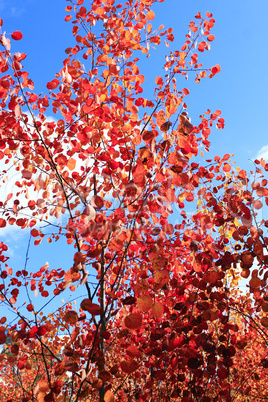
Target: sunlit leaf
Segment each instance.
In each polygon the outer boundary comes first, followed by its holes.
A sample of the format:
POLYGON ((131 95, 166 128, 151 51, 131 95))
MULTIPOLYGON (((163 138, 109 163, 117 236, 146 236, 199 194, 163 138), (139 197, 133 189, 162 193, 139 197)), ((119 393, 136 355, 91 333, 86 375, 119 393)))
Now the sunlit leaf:
POLYGON ((17 40, 21 40, 23 37, 22 33, 19 31, 14 31, 11 35, 12 39, 17 40))
POLYGON ((152 307, 151 312, 154 317, 158 319, 161 318, 164 312, 164 308, 163 304, 162 304, 158 302, 156 303, 154 303, 152 307))
POLYGON ((150 310, 153 304, 153 302, 152 298, 148 295, 143 295, 137 299, 137 306, 141 311, 145 312, 150 310))
POLYGON ((142 315, 137 313, 132 313, 127 316, 126 316, 124 321, 125 325, 128 329, 134 330, 140 328, 142 324, 142 315))

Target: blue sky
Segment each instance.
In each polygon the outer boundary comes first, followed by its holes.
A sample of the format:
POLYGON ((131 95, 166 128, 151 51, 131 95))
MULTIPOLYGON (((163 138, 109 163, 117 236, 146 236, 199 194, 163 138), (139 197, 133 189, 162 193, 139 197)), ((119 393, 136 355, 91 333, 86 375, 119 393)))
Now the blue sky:
MULTIPOLYGON (((188 111, 194 125, 199 123, 198 116, 208 109, 214 110, 220 109, 225 120, 225 130, 214 130, 211 139, 211 155, 235 154, 233 158, 238 166, 249 171, 253 166, 250 160, 256 157, 263 149, 263 154, 268 160, 268 139, 266 123, 268 104, 267 98, 268 88, 267 70, 268 60, 267 44, 268 40, 267 22, 268 8, 267 0, 246 1, 214 0, 192 0, 185 2, 178 0, 164 0, 166 2, 154 5, 156 19, 153 23, 157 27, 163 23, 166 28, 173 27, 175 38, 171 49, 180 48, 188 31, 188 25, 199 10, 203 16, 207 10, 212 12, 216 22, 212 32, 216 38, 212 43, 211 50, 202 55, 201 60, 207 68, 220 63, 221 73, 210 79, 201 80, 200 84, 194 84, 195 75, 190 76, 188 81, 181 80, 181 87, 190 88, 190 94, 187 98, 188 111)), ((18 42, 12 42, 12 52, 17 51, 27 53, 27 58, 24 63, 25 69, 30 72, 30 77, 35 83, 35 93, 46 92, 46 83, 54 78, 54 74, 62 68, 62 61, 66 58, 65 49, 73 44, 72 24, 64 21, 66 7, 69 3, 64 0, 0 0, 0 15, 4 21, 2 30, 9 34, 18 29, 23 33, 23 39, 18 42)), ((68 268, 72 267, 72 249, 57 245, 53 246, 44 243, 35 250, 31 246, 28 265, 30 271, 43 265, 49 260, 51 266, 68 268)), ((24 264, 28 238, 23 232, 10 230, 0 233, 0 240, 4 240, 10 247, 11 258, 10 265, 20 270, 24 264)), ((170 51, 164 46, 154 51, 149 59, 141 65, 141 73, 145 75, 147 96, 152 95, 153 85, 155 76, 163 74, 164 55, 170 51)))
MULTIPOLYGON (((193 0, 186 2, 178 0, 167 0, 154 6, 157 27, 162 23, 167 27, 174 27, 175 40, 171 48, 180 47, 188 30, 188 24, 199 10, 203 16, 206 11, 211 11, 216 21, 213 33, 216 37, 209 52, 205 52, 201 58, 205 66, 220 64, 222 71, 211 80, 207 79, 196 85, 189 75, 189 82, 182 82, 182 87, 186 86, 192 91, 187 99, 189 112, 193 122, 198 122, 198 116, 208 108, 221 110, 226 122, 226 130, 213 133, 212 142, 212 151, 214 155, 218 153, 233 153, 238 166, 245 168, 251 168, 249 161, 259 153, 260 149, 268 144, 267 132, 265 122, 268 106, 267 96, 268 90, 267 68, 268 58, 267 46, 268 40, 267 22, 268 4, 266 0, 249 1, 193 0)), ((62 61, 66 56, 64 50, 73 43, 72 32, 72 24, 64 21, 66 5, 71 4, 63 0, 51 1, 37 0, 0 0, 0 13, 4 21, 3 31, 11 33, 15 30, 23 31, 23 40, 13 44, 13 49, 28 54, 24 64, 35 84, 36 93, 46 91, 46 84, 62 66, 62 61)), ((148 94, 157 75, 161 75, 164 56, 169 50, 163 46, 162 49, 157 49, 142 67, 146 79, 148 94), (155 68, 152 75, 152 64, 155 68)))

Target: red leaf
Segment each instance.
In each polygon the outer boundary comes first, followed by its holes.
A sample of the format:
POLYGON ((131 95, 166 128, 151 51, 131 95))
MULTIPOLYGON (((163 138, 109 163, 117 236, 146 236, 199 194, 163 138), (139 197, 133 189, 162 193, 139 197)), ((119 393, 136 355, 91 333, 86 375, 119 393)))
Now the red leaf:
POLYGON ((139 366, 138 363, 132 360, 123 360, 120 365, 123 372, 130 374, 137 370, 139 366))
POLYGON ((184 88, 183 91, 184 94, 187 95, 191 92, 186 88, 184 88))
POLYGON ((207 45, 206 42, 203 41, 198 44, 198 49, 200 52, 204 52, 205 49, 207 45))
POLYGON ((215 36, 211 34, 209 36, 208 34, 207 40, 211 42, 215 39, 215 36))
POLYGON ((41 325, 38 329, 38 335, 41 336, 45 335, 47 331, 47 329, 45 325, 41 325))
POLYGON ((219 368, 217 371, 217 374, 220 379, 224 379, 228 377, 229 373, 228 369, 224 368, 226 367, 221 367, 223 368, 219 368))
POLYGON ((91 306, 90 304, 87 310, 90 314, 95 315, 100 315, 102 314, 102 310, 100 306, 94 303, 91 303, 91 306))
POLYGON ((11 349, 11 353, 14 355, 18 355, 19 349, 19 345, 17 344, 12 344, 11 349))
POLYGON ((78 314, 74 311, 68 311, 64 316, 63 318, 65 322, 72 324, 75 324, 78 320, 78 314))
POLYGON ((127 348, 126 353, 131 357, 138 357, 140 356, 140 352, 137 346, 133 345, 131 345, 127 348))
POLYGON ((268 326, 268 317, 265 317, 265 316, 261 318, 261 324, 265 327, 267 328, 268 326))
POLYGON ((80 303, 82 304, 80 306, 82 310, 87 311, 91 314, 94 315, 100 315, 102 314, 102 310, 100 306, 97 304, 91 302, 90 299, 85 299, 80 303))
POLYGON ((32 304, 28 304, 27 307, 26 307, 29 312, 32 312, 34 310, 34 306, 32 304))
POLYGON ((214 75, 220 72, 221 70, 221 68, 217 63, 216 66, 212 67, 211 70, 212 74, 214 75))
POLYGON ((136 313, 131 313, 125 318, 124 323, 125 321, 125 326, 129 329, 134 330, 140 328, 142 324, 142 317, 140 314, 136 313))
POLYGON ((78 369, 78 364, 74 361, 70 359, 67 361, 65 361, 65 370, 72 372, 76 372, 78 369))
POLYGON ((2 226, 2 228, 6 227, 6 223, 5 219, 1 218, 0 219, 0 229, 2 226))
POLYGON ((231 165, 227 163, 224 163, 223 170, 225 172, 229 172, 231 169, 231 165))
POLYGON ((99 197, 101 196, 96 195, 92 197, 91 202, 92 206, 96 209, 100 209, 104 206, 104 202, 103 198, 99 197))
POLYGON ((0 344, 4 344, 6 342, 6 338, 5 329, 4 327, 0 327, 0 344))
MULTIPOLYGON (((52 81, 47 83, 47 87, 49 90, 53 90, 53 89, 57 88, 58 84, 59 86, 60 81, 57 79, 53 79, 52 81)), ((67 160, 66 161, 67 163, 67 160)))
POLYGON ((19 31, 14 31, 11 35, 12 39, 17 40, 21 40, 23 37, 22 33, 19 31))
POLYGON ((28 337, 31 338, 35 337, 35 335, 36 335, 38 331, 38 327, 36 326, 35 326, 31 328, 28 334, 28 337))

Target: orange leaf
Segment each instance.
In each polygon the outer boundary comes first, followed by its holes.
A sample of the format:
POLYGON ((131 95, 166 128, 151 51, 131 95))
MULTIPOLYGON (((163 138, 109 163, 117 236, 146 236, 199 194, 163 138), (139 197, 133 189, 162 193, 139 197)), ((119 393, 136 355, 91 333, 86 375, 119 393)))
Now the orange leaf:
POLYGON ((152 266, 154 270, 159 270, 165 266, 166 264, 166 262, 164 258, 154 258, 152 262, 152 266))
POLYGON ((114 395, 111 390, 109 390, 105 393, 104 397, 104 401, 107 402, 114 402, 115 398, 114 400, 114 395))
POLYGON ((62 375, 65 371, 66 370, 65 366, 65 362, 63 361, 61 362, 56 364, 55 368, 54 369, 55 375, 58 376, 62 375))
POLYGON ((165 269, 164 270, 158 271, 156 272, 154 276, 155 282, 163 286, 167 283, 168 283, 169 279, 169 271, 165 269))
POLYGON ((42 392, 47 392, 49 390, 49 386, 48 382, 44 380, 40 380, 38 383, 39 390, 42 392))
POLYGON ((148 295, 142 295, 142 297, 138 298, 137 301, 137 305, 140 310, 144 312, 146 312, 150 310, 153 304, 153 302, 152 298, 148 295))
POLYGON ((67 165, 68 169, 70 170, 74 170, 76 166, 76 160, 73 158, 72 158, 68 160, 67 165))
POLYGON ((157 76, 155 80, 156 85, 160 86, 160 89, 163 85, 163 81, 162 77, 158 76, 157 76))
POLYGON ((163 110, 160 110, 157 115, 157 124, 159 128, 166 122, 166 118, 165 113, 163 110))
POLYGON ((65 370, 72 372, 76 372, 78 369, 78 364, 74 361, 70 359, 66 361, 65 362, 65 370))
POLYGON ((250 287, 257 288, 261 286, 261 279, 257 277, 253 277, 249 282, 250 287))
POLYGON ((142 315, 137 313, 131 313, 125 318, 124 322, 126 327, 129 329, 133 330, 138 329, 141 327, 142 323, 142 315))
POLYGON ((71 337, 71 342, 73 343, 76 339, 80 331, 81 330, 77 327, 75 327, 72 332, 71 337))
POLYGON ((168 121, 167 121, 160 126, 160 130, 163 132, 165 132, 169 131, 169 130, 172 125, 172 123, 168 121))
POLYGON ((153 140, 155 137, 154 132, 152 131, 145 131, 143 135, 142 136, 142 137, 144 141, 145 142, 146 142, 150 143, 152 139, 153 140))
POLYGON ((152 307, 152 310, 151 311, 153 316, 158 319, 159 317, 160 319, 164 312, 164 306, 160 303, 159 302, 155 303, 152 307))
POLYGON ((150 21, 154 19, 155 17, 155 15, 153 11, 151 10, 147 13, 146 17, 147 21, 150 21))
POLYGON ((214 283, 215 282, 219 279, 220 279, 220 275, 215 271, 209 271, 207 272, 206 272, 203 278, 206 282, 210 283, 214 283))
POLYGON ((231 169, 231 165, 227 163, 224 163, 223 170, 225 172, 229 172, 231 169))
POLYGON ((215 39, 215 36, 211 34, 209 36, 208 34, 207 40, 211 42, 212 41, 215 39))

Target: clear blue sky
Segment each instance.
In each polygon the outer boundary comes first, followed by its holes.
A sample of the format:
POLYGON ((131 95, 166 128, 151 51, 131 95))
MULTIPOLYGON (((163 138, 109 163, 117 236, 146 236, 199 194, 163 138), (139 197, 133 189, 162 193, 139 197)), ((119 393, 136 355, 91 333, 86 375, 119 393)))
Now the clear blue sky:
MULTIPOLYGON (((201 59, 206 67, 210 67, 219 63, 222 71, 212 79, 201 80, 201 84, 194 84, 194 74, 188 82, 182 81, 182 88, 187 87, 191 92, 187 99, 189 114, 194 124, 198 124, 198 116, 208 109, 214 110, 221 109, 226 125, 224 130, 214 131, 211 137, 212 145, 212 155, 234 154, 234 159, 241 168, 249 170, 254 166, 248 161, 255 158, 263 147, 268 145, 266 120, 268 105, 267 97, 268 89, 267 67, 268 63, 268 53, 267 49, 268 37, 267 23, 268 7, 268 0, 243 1, 225 0, 191 0, 186 2, 179 0, 164 0, 166 2, 154 5, 156 28, 162 23, 167 27, 173 27, 175 38, 172 49, 180 48, 187 32, 189 23, 199 10, 203 16, 207 10, 212 12, 216 22, 212 32, 216 37, 209 52, 205 52, 201 59)), ((35 83, 36 93, 46 92, 46 85, 62 67, 62 62, 66 55, 64 50, 73 44, 72 31, 72 24, 64 21, 66 5, 71 4, 63 0, 0 0, 0 15, 5 22, 1 30, 11 33, 19 29, 23 34, 23 39, 18 42, 12 42, 12 51, 26 52, 27 58, 24 63, 25 69, 30 72, 30 77, 35 83)), ((29 264, 29 270, 39 267, 49 260, 51 266, 69 268, 72 264, 72 250, 58 247, 52 251, 51 247, 44 244, 35 251, 31 246, 29 264)), ((11 241, 11 266, 21 269, 24 263, 28 237, 21 232, 8 231, 0 236, 8 245, 11 241)), ((158 48, 141 68, 141 72, 145 75, 148 95, 154 81, 154 77, 163 73, 162 67, 168 48, 162 47, 162 51, 158 48)))
MULTIPOLYGON (((174 28, 175 40, 172 46, 180 48, 188 29, 188 24, 199 10, 204 16, 206 11, 211 11, 216 21, 213 31, 216 38, 210 51, 203 54, 204 65, 209 67, 218 63, 222 69, 212 80, 206 79, 198 85, 193 85, 193 79, 182 83, 182 87, 187 86, 191 89, 191 94, 187 99, 192 122, 198 122, 198 116, 208 108, 221 110, 226 122, 225 131, 215 132, 212 138, 213 153, 234 153, 238 165, 245 168, 250 167, 248 160, 256 156, 261 148, 268 144, 268 138, 265 122, 268 106, 267 96, 268 90, 268 80, 267 76, 268 54, 267 48, 268 38, 267 22, 268 8, 267 0, 246 1, 216 0, 193 0, 186 2, 179 0, 167 0, 154 6, 157 27, 161 23, 174 28)), ((36 92, 46 91, 46 84, 62 66, 62 60, 67 56, 63 51, 73 43, 71 30, 73 25, 64 21, 66 5, 71 4, 63 0, 0 0, 0 13, 4 21, 3 30, 10 33, 15 30, 21 30, 24 36, 22 40, 14 44, 13 49, 27 53, 28 57, 24 63, 36 85, 36 92)), ((153 82, 152 64, 157 74, 161 74, 161 68, 165 54, 157 49, 144 67, 144 75, 148 74, 147 83, 153 82)), ((164 53, 169 49, 163 48, 164 53)))

